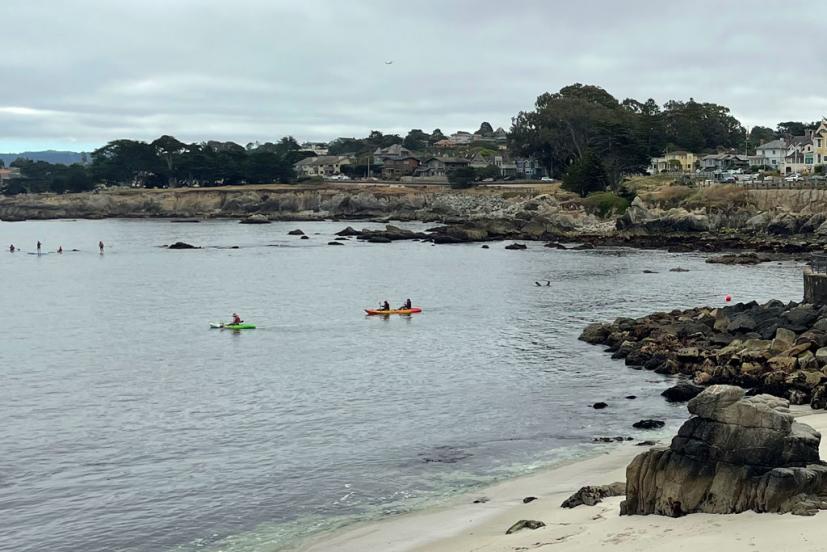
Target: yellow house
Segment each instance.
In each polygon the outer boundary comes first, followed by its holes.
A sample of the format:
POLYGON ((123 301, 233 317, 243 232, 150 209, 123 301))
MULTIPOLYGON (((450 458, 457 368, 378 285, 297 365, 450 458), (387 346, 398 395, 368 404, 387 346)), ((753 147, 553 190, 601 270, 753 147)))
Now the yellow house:
POLYGON ((683 151, 667 152, 664 156, 651 159, 650 163, 649 172, 653 174, 657 174, 665 172, 683 172, 687 173, 695 171, 695 165, 699 158, 694 153, 683 151))
POLYGON ((814 165, 822 165, 827 164, 827 118, 822 118, 822 120, 818 127, 814 132, 813 139, 814 165))

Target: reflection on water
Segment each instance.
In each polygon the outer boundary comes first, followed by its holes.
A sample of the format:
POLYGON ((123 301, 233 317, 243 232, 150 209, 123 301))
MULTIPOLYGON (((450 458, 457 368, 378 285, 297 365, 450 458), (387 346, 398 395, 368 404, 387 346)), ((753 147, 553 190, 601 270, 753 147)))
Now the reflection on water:
POLYGON ((28 251, 39 238, 48 252, 63 245, 64 255, 2 254, 0 262, 4 285, 0 309, 9 319, 0 353, 0 410, 4 423, 0 425, 0 508, 4 512, 0 549, 65 551, 278 550, 308 532, 362 518, 407 510, 470 487, 592 450, 592 436, 645 434, 629 427, 640 418, 666 418, 671 432, 684 416, 684 407, 667 405, 657 396, 669 380, 654 374, 631 370, 576 338, 585 323, 660 310, 721 303, 728 292, 737 300, 800 299, 799 269, 789 264, 745 268, 705 264, 702 256, 625 250, 559 251, 535 245, 524 251, 505 251, 500 244, 431 247, 428 243, 363 244, 351 239, 342 248, 325 245, 344 223, 298 223, 249 226, 226 221, 182 225, 162 221, 0 222, 1 243, 12 242, 28 251), (410 317, 365 317, 362 309, 386 300, 398 305, 408 297, 426 310, 410 317), (249 332, 209 330, 209 321, 226 320, 233 311, 259 327, 249 332), (182 240, 208 249, 171 251, 157 246, 182 240), (311 236, 307 241, 285 234, 298 226, 311 236), (600 399, 610 406, 598 412, 589 406, 600 399), (97 240, 107 243, 106 254, 98 255, 97 240), (668 273, 675 265, 691 272, 668 273))

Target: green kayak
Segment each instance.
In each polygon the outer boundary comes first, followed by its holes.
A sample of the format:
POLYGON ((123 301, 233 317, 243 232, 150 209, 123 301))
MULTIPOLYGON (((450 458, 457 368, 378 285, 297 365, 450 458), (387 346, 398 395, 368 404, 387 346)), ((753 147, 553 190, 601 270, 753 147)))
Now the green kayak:
POLYGON ((254 329, 257 327, 253 324, 249 323, 234 324, 216 323, 210 323, 210 328, 223 329, 237 330, 250 329, 254 329))

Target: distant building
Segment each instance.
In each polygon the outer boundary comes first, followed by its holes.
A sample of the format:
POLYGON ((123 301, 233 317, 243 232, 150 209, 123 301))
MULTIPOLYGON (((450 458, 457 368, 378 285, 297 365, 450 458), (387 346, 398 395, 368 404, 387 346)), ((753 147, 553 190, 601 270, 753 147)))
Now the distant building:
POLYGON ((762 144, 757 147, 755 156, 751 156, 749 162, 750 166, 765 166, 778 169, 783 165, 785 156, 787 155, 788 144, 786 140, 781 138, 762 144))
POLYGON ((383 161, 387 159, 393 159, 413 155, 412 151, 402 146, 402 144, 394 144, 385 148, 377 148, 374 153, 374 158, 383 161))
POLYGON ((814 131, 808 129, 803 136, 795 136, 790 139, 784 160, 782 174, 807 174, 812 173, 814 168, 817 154, 814 145, 814 131))
POLYGON ((693 172, 698 158, 694 153, 683 151, 667 152, 664 156, 653 158, 650 161, 650 165, 648 171, 651 174, 656 174, 674 172, 682 172, 686 173, 693 172))
POLYGON ((539 178, 545 175, 545 170, 537 160, 530 158, 518 158, 514 160, 515 164, 517 176, 530 179, 533 178, 539 178))
POLYGON ((318 156, 327 156, 329 151, 328 144, 323 142, 306 142, 301 145, 299 151, 306 152, 311 152, 318 156))
POLYGON ((388 179, 397 179, 406 176, 410 176, 414 174, 420 163, 418 158, 412 155, 401 155, 398 157, 384 159, 381 172, 383 178, 388 179))
POLYGON ((720 153, 703 156, 700 160, 700 170, 711 175, 719 175, 725 171, 734 170, 749 168, 749 156, 731 153, 720 153))
POLYGON ((454 146, 468 145, 472 143, 474 139, 474 135, 468 132, 464 131, 458 131, 450 136, 450 140, 454 146))
POLYGON ((421 177, 445 177, 453 170, 457 168, 469 166, 469 159, 454 157, 431 157, 424 160, 417 169, 415 175, 421 177))
POLYGON ((452 148, 456 147, 456 145, 452 140, 448 139, 443 139, 434 143, 434 147, 438 149, 443 149, 452 148))
POLYGON ((813 134, 814 150, 816 155, 815 162, 816 165, 822 165, 827 164, 827 119, 823 118, 813 134))
POLYGON ((318 156, 316 157, 307 157, 294 164, 294 169, 299 177, 328 176, 332 176, 341 174, 341 168, 351 164, 351 158, 347 156, 318 156))

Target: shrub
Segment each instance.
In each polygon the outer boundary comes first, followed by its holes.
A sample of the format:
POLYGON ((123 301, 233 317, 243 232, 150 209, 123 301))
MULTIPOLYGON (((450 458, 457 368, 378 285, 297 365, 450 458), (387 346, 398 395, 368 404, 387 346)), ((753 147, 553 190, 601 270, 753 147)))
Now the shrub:
POLYGON ((563 179, 562 188, 568 191, 576 193, 585 198, 590 192, 601 191, 605 190, 608 185, 608 178, 602 163, 598 157, 588 150, 584 155, 572 163, 568 169, 563 179))
POLYGON ((475 185, 474 179, 476 178, 476 171, 471 167, 458 167, 448 173, 448 180, 451 188, 458 189, 469 188, 475 185))
POLYGON ((596 192, 591 194, 583 200, 583 204, 587 212, 593 213, 605 218, 611 215, 622 215, 630 205, 629 201, 612 192, 596 192))

